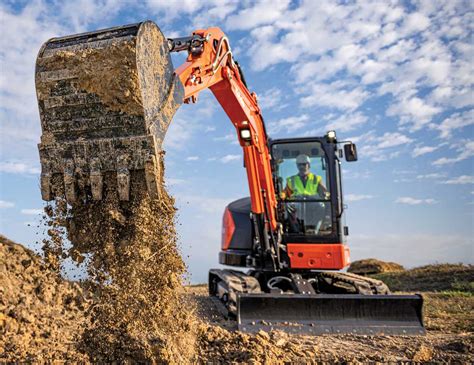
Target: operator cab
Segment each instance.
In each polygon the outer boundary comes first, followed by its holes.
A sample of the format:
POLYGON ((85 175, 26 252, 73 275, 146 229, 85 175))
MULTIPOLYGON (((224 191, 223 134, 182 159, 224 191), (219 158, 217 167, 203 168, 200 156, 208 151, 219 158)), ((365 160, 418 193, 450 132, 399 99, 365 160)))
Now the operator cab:
MULTIPOLYGON (((334 132, 329 132, 325 137, 319 137, 271 140, 270 145, 272 157, 272 166, 278 202, 278 217, 283 226, 283 242, 343 242, 346 229, 342 226, 343 204, 341 178, 340 158, 342 153, 339 151, 334 132), (306 156, 310 167, 306 169, 297 163, 300 156, 306 156)), ((357 160, 355 145, 349 143, 350 149, 345 146, 346 158, 349 162, 357 160)))

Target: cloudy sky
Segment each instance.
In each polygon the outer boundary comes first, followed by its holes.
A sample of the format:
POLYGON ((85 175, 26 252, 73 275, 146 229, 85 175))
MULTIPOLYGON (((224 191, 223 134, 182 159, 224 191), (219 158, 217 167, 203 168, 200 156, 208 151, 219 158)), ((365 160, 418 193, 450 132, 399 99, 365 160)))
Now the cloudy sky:
MULTIPOLYGON (((167 37, 187 36, 195 29, 219 26, 228 34, 236 58, 243 66, 250 89, 257 93, 272 137, 289 137, 321 135, 334 128, 340 137, 358 142, 359 162, 344 165, 344 185, 352 260, 371 257, 400 262, 409 267, 436 262, 474 262, 473 215, 474 207, 473 46, 472 33, 474 8, 471 1, 344 1, 266 1, 192 0, 142 1, 83 0, 77 1, 17 1, 1 0, 0 8, 0 232, 33 248, 40 248, 36 242, 43 233, 36 226, 42 206, 39 189, 39 164, 36 146, 39 140, 40 128, 34 85, 34 67, 36 55, 42 43, 51 37, 137 22, 148 19, 155 21, 167 37)), ((167 184, 177 200, 180 242, 194 282, 205 282, 208 268, 216 265, 220 242, 221 216, 226 203, 249 194, 241 152, 232 126, 210 92, 203 92, 197 105, 183 105, 168 131, 166 143, 167 184)), ((182 56, 172 56, 176 67, 183 61, 182 56)))

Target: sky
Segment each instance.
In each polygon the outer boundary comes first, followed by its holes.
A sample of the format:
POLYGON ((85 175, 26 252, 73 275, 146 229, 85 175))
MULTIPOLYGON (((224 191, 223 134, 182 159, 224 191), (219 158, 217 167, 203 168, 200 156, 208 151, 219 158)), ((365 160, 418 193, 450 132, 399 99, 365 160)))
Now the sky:
MULTIPOLYGON (((297 1, 283 0, 241 1, 219 0, 115 1, 107 0, 51 1, 0 1, 0 233, 38 251, 44 230, 39 223, 43 205, 39 188, 40 169, 37 148, 41 132, 34 85, 34 64, 40 45, 52 37, 149 20, 155 21, 167 37, 186 36, 196 29, 218 26, 229 36, 235 59, 242 65, 250 91, 257 93, 270 136, 274 138, 285 137, 319 136, 334 128, 340 140, 351 140, 358 145, 359 162, 343 164, 344 192, 352 260, 371 257, 398 262, 408 267, 447 262, 474 263, 474 185, 473 44, 474 7, 471 1, 297 1)), ((229 202, 249 194, 241 150, 233 127, 210 91, 201 93, 197 104, 183 105, 178 111, 165 138, 167 186, 176 199, 178 210, 177 224, 181 249, 194 283, 206 282, 208 268, 217 267, 220 244, 222 213, 229 202)), ((172 55, 175 68, 183 62, 183 55, 172 55)))

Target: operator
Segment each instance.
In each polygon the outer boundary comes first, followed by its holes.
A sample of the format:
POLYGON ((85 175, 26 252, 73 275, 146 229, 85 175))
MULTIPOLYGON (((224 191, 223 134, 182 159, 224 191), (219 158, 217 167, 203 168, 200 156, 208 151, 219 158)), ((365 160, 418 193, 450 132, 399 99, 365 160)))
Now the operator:
POLYGON ((327 188, 323 185, 321 176, 310 173, 310 158, 304 154, 299 154, 296 159, 296 163, 299 173, 288 178, 284 194, 287 198, 306 197, 319 195, 322 199, 326 199, 328 195, 327 188))

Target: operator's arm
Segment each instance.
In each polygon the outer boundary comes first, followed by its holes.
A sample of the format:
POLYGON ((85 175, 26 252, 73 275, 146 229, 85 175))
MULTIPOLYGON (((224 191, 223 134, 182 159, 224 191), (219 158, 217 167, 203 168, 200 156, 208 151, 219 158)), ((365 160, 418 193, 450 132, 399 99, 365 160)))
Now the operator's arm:
POLYGON ((323 199, 327 199, 329 198, 329 194, 327 189, 321 181, 318 185, 318 187, 317 191, 319 196, 323 199))

